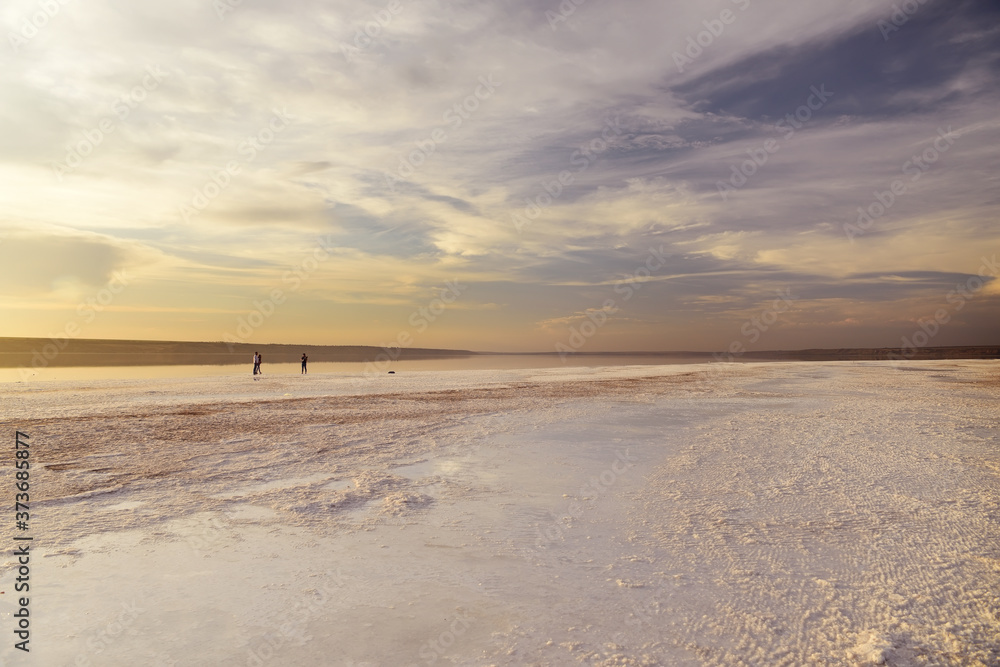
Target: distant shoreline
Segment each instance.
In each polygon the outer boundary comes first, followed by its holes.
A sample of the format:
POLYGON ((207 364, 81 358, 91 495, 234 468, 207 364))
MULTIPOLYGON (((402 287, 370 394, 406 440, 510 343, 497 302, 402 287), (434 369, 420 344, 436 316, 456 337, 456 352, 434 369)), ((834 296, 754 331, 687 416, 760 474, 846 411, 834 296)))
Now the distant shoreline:
MULTIPOLYGON (((558 356, 557 352, 514 353, 424 348, 395 348, 390 350, 375 346, 340 346, 206 342, 81 339, 57 341, 47 338, 0 338, 0 368, 37 367, 217 365, 249 364, 254 352, 260 352, 265 363, 297 363, 305 352, 311 362, 363 362, 463 358, 478 356, 558 356)), ((1000 345, 915 348, 905 349, 891 347, 757 351, 735 355, 699 351, 577 352, 569 356, 580 358, 596 356, 662 358, 667 362, 673 359, 746 362, 759 361, 834 361, 920 359, 1000 359, 1000 345)))
POLYGON ((211 365, 227 365, 250 364, 254 353, 259 351, 265 364, 278 363, 298 363, 303 353, 307 354, 310 362, 353 362, 461 358, 477 355, 472 351, 419 348, 404 348, 388 351, 384 348, 373 346, 337 346, 208 342, 112 340, 104 339, 75 339, 62 342, 63 348, 51 339, 35 338, 0 338, 0 368, 35 367, 211 365))

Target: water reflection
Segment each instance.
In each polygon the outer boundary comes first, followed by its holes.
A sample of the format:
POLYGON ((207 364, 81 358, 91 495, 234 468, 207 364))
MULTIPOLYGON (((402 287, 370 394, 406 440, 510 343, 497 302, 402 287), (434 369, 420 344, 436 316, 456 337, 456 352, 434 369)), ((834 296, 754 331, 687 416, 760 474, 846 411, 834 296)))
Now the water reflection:
MULTIPOLYGON (((677 364, 706 362, 705 358, 652 355, 603 355, 568 357, 564 361, 557 355, 478 355, 462 358, 394 361, 376 365, 365 362, 309 362, 309 375, 330 374, 356 375, 367 372, 386 373, 391 370, 399 373, 411 371, 474 370, 502 370, 538 368, 677 364)), ((53 367, 37 369, 0 368, 0 382, 72 380, 179 378, 219 376, 251 376, 252 364, 241 365, 112 366, 96 367, 53 367)), ((265 375, 300 375, 300 363, 279 363, 269 364, 265 362, 262 368, 265 375)))

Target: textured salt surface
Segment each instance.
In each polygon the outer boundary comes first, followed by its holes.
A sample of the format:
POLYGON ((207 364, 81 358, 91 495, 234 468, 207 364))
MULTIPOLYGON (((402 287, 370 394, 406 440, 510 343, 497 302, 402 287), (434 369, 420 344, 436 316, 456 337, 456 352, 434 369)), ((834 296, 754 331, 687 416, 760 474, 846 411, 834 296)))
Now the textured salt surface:
MULTIPOLYGON (((404 374, 393 378, 202 378, 4 385, 0 397, 0 430, 33 435, 33 665, 426 665, 588 664, 603 665, 991 665, 1000 664, 1000 458, 998 454, 1000 367, 995 362, 939 361, 907 364, 806 363, 404 374)), ((13 560, 0 565, 0 628, 12 628, 13 560)), ((0 647, 4 664, 27 664, 7 642, 0 647)))

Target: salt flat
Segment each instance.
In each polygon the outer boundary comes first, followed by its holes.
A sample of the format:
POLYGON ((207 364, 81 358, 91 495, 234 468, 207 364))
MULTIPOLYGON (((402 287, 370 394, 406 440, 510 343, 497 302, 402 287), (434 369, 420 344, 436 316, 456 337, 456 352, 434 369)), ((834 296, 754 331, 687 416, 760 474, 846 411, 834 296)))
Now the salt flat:
MULTIPOLYGON (((808 665, 813 664, 1000 665, 1000 364, 993 361, 925 361, 894 367, 886 362, 807 362, 408 373, 381 377, 303 376, 0 384, 0 424, 12 443, 15 429, 30 433, 32 445, 32 652, 28 660, 7 641, 0 648, 4 665, 150 665, 808 665)), ((10 635, 15 561, 9 556, 0 569, 0 626, 10 635)))

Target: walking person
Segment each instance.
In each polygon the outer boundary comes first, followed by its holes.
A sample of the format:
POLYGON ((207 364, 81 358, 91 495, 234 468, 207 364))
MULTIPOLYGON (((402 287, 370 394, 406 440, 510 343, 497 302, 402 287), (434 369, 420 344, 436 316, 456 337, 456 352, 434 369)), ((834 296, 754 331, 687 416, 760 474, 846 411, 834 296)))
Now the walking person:
POLYGON ((255 352, 253 356, 253 375, 255 376, 260 373, 260 364, 261 360, 259 352, 255 352))
POLYGON ((301 359, 301 374, 307 374, 307 363, 308 359, 307 355, 303 352, 301 359))

